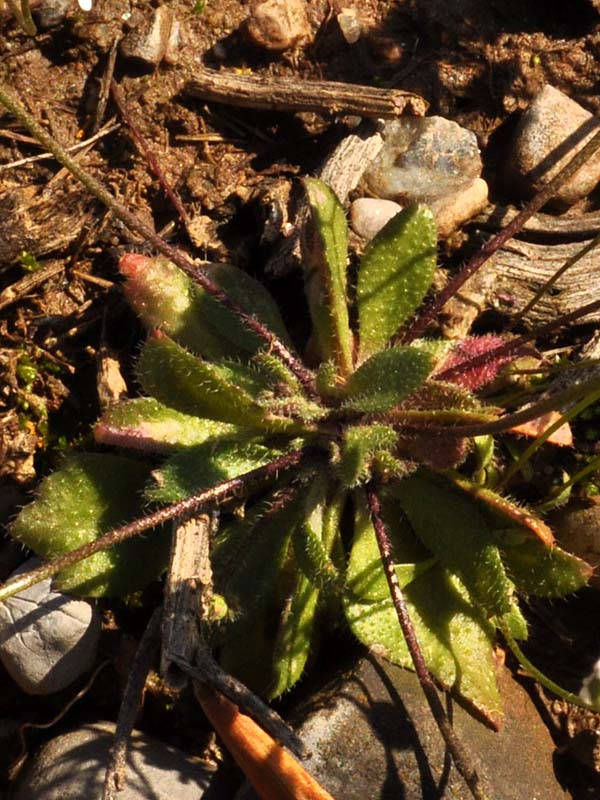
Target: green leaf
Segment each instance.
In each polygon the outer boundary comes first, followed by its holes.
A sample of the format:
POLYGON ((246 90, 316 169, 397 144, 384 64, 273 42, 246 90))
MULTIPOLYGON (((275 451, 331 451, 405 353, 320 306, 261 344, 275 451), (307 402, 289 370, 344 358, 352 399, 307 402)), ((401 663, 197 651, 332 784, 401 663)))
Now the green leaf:
POLYGON ((144 346, 137 367, 137 374, 144 391, 166 405, 182 412, 242 426, 275 430, 287 430, 291 425, 285 420, 268 420, 268 412, 259 405, 256 398, 269 387, 264 377, 254 370, 239 363, 214 364, 200 359, 165 337, 150 339, 144 346))
POLYGON ((153 472, 154 484, 146 492, 146 496, 153 501, 174 502, 211 487, 224 481, 237 477, 258 467, 264 466, 274 459, 281 455, 281 451, 268 448, 256 442, 224 439, 216 442, 209 442, 177 452, 167 460, 163 466, 153 472))
POLYGON ((593 568, 584 561, 556 546, 549 547, 539 540, 527 534, 520 544, 499 544, 505 566, 518 591, 524 594, 545 597, 561 597, 576 591, 584 587, 593 573, 593 568))
POLYGON ((153 452, 168 452, 178 448, 201 444, 207 441, 239 435, 240 429, 233 425, 182 413, 164 405, 153 398, 137 398, 122 401, 105 412, 94 428, 94 435, 97 442, 107 445, 112 445, 153 452))
POLYGON ((303 517, 303 501, 297 497, 282 506, 283 495, 274 493, 251 509, 243 520, 235 522, 225 527, 216 540, 211 557, 216 591, 225 596, 227 605, 234 610, 235 617, 222 628, 220 640, 220 661, 224 668, 257 692, 267 695, 273 688, 272 664, 277 621, 281 613, 284 598, 292 588, 290 576, 284 569, 292 533, 303 517))
MULTIPOLYGON (((346 575, 346 590, 349 598, 363 601, 376 601, 389 599, 389 590, 369 512, 363 493, 359 491, 355 493, 354 535, 346 575)), ((405 587, 419 575, 429 569, 436 563, 437 559, 430 557, 428 552, 415 537, 413 532, 406 520, 389 508, 390 513, 386 513, 387 519, 391 521, 388 532, 394 544, 397 577, 401 588, 405 587)))
POLYGON ((347 488, 352 488, 369 480, 371 463, 378 451, 385 451, 390 452, 395 446, 397 439, 397 432, 390 426, 375 423, 370 425, 358 425, 346 427, 340 453, 340 457, 336 467, 336 473, 343 486, 347 488))
POLYGON ((275 682, 269 692, 269 698, 278 697, 293 686, 300 678, 305 668, 314 638, 319 591, 305 575, 300 573, 288 608, 284 612, 275 648, 273 663, 275 682))
MULTIPOLYGON (((19 514, 11 529, 12 536, 25 544, 40 556, 49 559, 78 548, 96 539, 113 528, 140 516, 142 512, 142 492, 149 475, 149 467, 133 460, 109 454, 77 454, 69 458, 65 464, 42 482, 36 499, 19 514)), ((145 534, 143 539, 135 538, 92 556, 58 574, 57 585, 63 591, 86 596, 122 596, 139 590, 163 571, 168 563, 170 531, 158 529, 145 534)))
MULTIPOLYGON (((480 614, 462 583, 439 565, 415 561, 412 574, 397 567, 409 613, 428 668, 441 683, 457 692, 483 715, 493 727, 498 727, 502 717, 501 703, 495 679, 493 651, 494 627, 480 614), (415 574, 415 567, 421 571, 415 574)), ((412 670, 413 664, 389 595, 380 599, 385 580, 382 567, 369 566, 377 548, 374 531, 359 495, 354 546, 372 554, 365 563, 354 553, 348 568, 349 591, 345 594, 344 609, 349 626, 360 641, 392 661, 412 670)), ((418 547, 410 537, 400 537, 392 519, 385 518, 387 526, 393 537, 396 560, 400 562, 409 559, 418 547)))
MULTIPOLYGON (((205 358, 218 359, 237 356, 243 353, 252 353, 264 347, 264 342, 251 332, 237 316, 210 295, 172 263, 160 256, 152 258, 136 254, 127 254, 120 260, 120 269, 127 279, 123 289, 130 303, 150 329, 159 328, 180 344, 205 358)), ((285 341, 290 340, 274 300, 263 286, 240 269, 228 264, 216 264, 204 269, 207 276, 222 289, 235 304, 256 318, 285 341)))
POLYGON ((382 349, 403 323, 409 319, 421 303, 432 282, 436 264, 437 239, 433 215, 426 206, 412 206, 392 218, 369 244, 361 261, 358 276, 357 295, 360 338, 360 363, 382 349))
POLYGON ((310 582, 319 589, 341 587, 342 577, 339 570, 331 558, 331 552, 335 548, 338 553, 341 548, 339 525, 339 519, 345 499, 346 493, 342 491, 331 506, 328 500, 328 491, 331 483, 327 478, 316 476, 307 494, 305 509, 306 518, 296 529, 293 536, 294 551, 298 565, 310 582))
POLYGON ((499 547, 505 567, 519 592, 546 597, 559 597, 576 591, 586 585, 593 573, 593 568, 584 561, 566 552, 556 545, 551 529, 544 521, 516 503, 484 487, 473 487, 461 479, 458 484, 462 490, 472 492, 481 513, 485 517, 499 547))
POLYGON ((512 587, 504 569, 495 537, 477 506, 468 496, 439 479, 419 474, 405 478, 393 487, 393 491, 416 534, 431 552, 438 556, 441 562, 460 577, 475 601, 480 605, 488 616, 506 614, 511 608, 512 587))
POLYGON ((335 360, 341 375, 348 375, 352 370, 353 339, 349 324, 346 292, 348 251, 348 239, 347 224, 343 208, 333 191, 322 181, 306 177, 304 184, 312 214, 312 220, 303 232, 303 263, 305 275, 305 287, 316 340, 321 360, 335 360))
POLYGON ((398 347, 378 352, 362 364, 349 378, 346 388, 347 399, 344 403, 344 407, 369 413, 386 411, 414 393, 421 386, 428 376, 433 366, 433 359, 429 354, 412 347, 398 347))
POLYGON ((125 254, 119 262, 120 271, 127 279, 122 288, 130 304, 150 330, 159 329, 185 347, 206 358, 217 359, 238 355, 241 351, 232 345, 228 339, 224 339, 209 321, 203 309, 207 302, 214 303, 197 284, 177 267, 162 256, 150 257, 138 254, 125 254))

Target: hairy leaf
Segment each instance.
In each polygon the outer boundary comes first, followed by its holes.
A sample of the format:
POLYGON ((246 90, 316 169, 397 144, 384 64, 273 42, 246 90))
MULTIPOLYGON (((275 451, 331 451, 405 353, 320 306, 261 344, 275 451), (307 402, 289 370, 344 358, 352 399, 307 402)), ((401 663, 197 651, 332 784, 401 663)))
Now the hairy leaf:
MULTIPOLYGON (((409 613, 428 668, 442 684, 454 690, 474 707, 496 729, 502 718, 501 703, 495 679, 493 648, 494 628, 478 611, 461 582, 437 564, 415 576, 403 589, 409 613)), ((408 668, 413 669, 412 659, 401 631, 395 611, 389 598, 374 600, 359 597, 353 592, 345 596, 345 614, 351 629, 360 641, 392 661, 408 668)))
POLYGON ((432 213, 426 206, 412 206, 392 218, 370 243, 361 261, 358 277, 357 294, 360 338, 359 363, 382 349, 403 323, 407 321, 423 300, 432 282, 436 264, 437 237, 432 213))
MULTIPOLYGON (((128 254, 120 259, 120 270, 128 278, 123 289, 131 304, 150 329, 159 328, 183 346, 209 359, 219 359, 256 351, 265 345, 234 314, 205 292, 201 287, 165 258, 128 254)), ((288 335, 275 302, 263 286, 241 270, 231 265, 219 264, 204 269, 212 281, 225 290, 231 300, 262 322, 282 339, 288 341, 288 335)))
POLYGON ((313 178, 305 178, 304 184, 312 214, 312 220, 303 233, 303 264, 305 272, 305 286, 314 330, 321 360, 333 359, 342 375, 348 375, 352 369, 352 358, 353 340, 349 325, 346 293, 348 250, 347 223, 343 209, 338 199, 331 189, 321 181, 313 178))
POLYGON ((175 502, 219 483, 239 476, 254 469, 265 465, 280 455, 281 451, 271 449, 254 441, 245 441, 239 438, 206 443, 183 450, 170 457, 163 466, 153 472, 154 484, 145 492, 149 499, 164 502, 175 502))
POLYGON ((240 433, 240 429, 233 425, 182 413, 164 405, 153 398, 137 398, 124 400, 104 413, 94 428, 94 435, 97 442, 107 445, 112 445, 153 452, 168 452, 177 448, 197 445, 210 440, 234 436, 240 433))
POLYGON ((345 407, 365 412, 383 412, 395 406, 407 397, 415 393, 424 382, 432 369, 433 359, 429 354, 412 347, 395 347, 375 354, 361 365, 350 377, 347 383, 345 407))
POLYGON ((266 422, 268 414, 255 399, 270 388, 265 378, 256 371, 235 362, 216 364, 199 359, 174 342, 164 337, 150 339, 143 348, 137 369, 139 379, 144 391, 166 405, 188 414, 194 414, 211 419, 255 428, 284 429, 289 427, 286 420, 266 422))
POLYGON ((374 456, 381 450, 390 452, 395 446, 397 439, 397 434, 391 426, 380 424, 364 425, 348 426, 345 431, 339 461, 336 467, 337 474, 343 486, 347 488, 352 488, 367 480, 370 474, 369 469, 374 456))
POLYGON ((467 497, 440 479, 419 474, 405 478, 394 487, 393 491, 416 534, 432 553, 436 554, 442 563, 459 576, 476 602, 480 604, 488 616, 505 614, 510 610, 512 587, 506 575, 495 538, 484 517, 467 497))
MULTIPOLYGON (((12 536, 25 544, 38 554, 48 559, 76 549, 114 528, 142 514, 142 492, 149 475, 149 467, 137 461, 109 454, 78 454, 70 457, 65 464, 42 482, 36 500, 21 511, 11 529, 12 536)), ((63 591, 86 596, 122 596, 139 590, 163 571, 168 563, 170 536, 167 530, 153 530, 142 539, 134 538, 106 551, 100 552, 58 574, 57 585, 63 591)))

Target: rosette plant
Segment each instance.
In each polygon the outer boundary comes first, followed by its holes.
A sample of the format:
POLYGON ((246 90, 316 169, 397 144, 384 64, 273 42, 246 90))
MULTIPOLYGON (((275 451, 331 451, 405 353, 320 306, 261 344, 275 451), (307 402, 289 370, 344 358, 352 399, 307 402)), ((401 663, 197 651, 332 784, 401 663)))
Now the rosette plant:
POLYGON ((453 342, 410 337, 410 323, 431 286, 436 265, 436 229, 427 207, 410 207, 392 219, 368 246, 357 268, 349 302, 347 223, 340 202, 323 182, 305 180, 311 213, 303 244, 306 292, 312 325, 306 365, 296 355, 276 304, 262 285, 232 265, 213 265, 202 280, 163 258, 129 254, 121 258, 125 294, 150 331, 136 364, 141 396, 124 400, 106 412, 95 426, 96 442, 118 450, 73 454, 43 482, 33 503, 21 511, 11 534, 47 560, 77 550, 77 556, 53 562, 60 589, 85 596, 122 595, 138 590, 166 568, 169 534, 165 523, 210 506, 221 506, 220 528, 212 544, 211 563, 221 613, 203 623, 223 667, 269 698, 279 696, 299 680, 328 626, 346 624, 363 644, 406 668, 421 659, 440 684, 454 691, 493 727, 499 724, 503 713, 495 679, 494 640, 499 627, 511 642, 528 636, 519 605, 521 595, 561 596, 583 587, 592 571, 588 565, 557 547, 545 522, 486 486, 484 463, 492 457, 493 435, 550 409, 547 401, 513 414, 484 400, 480 393, 518 353, 494 335, 453 342))

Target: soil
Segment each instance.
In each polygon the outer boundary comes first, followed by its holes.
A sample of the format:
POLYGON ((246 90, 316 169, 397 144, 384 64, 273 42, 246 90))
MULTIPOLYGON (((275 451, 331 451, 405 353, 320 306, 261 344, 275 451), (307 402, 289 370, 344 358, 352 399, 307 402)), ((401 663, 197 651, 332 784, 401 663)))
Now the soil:
MULTIPOLYGON (((0 76, 31 112, 65 146, 85 141, 99 130, 105 134, 80 153, 81 162, 131 208, 173 243, 201 259, 232 262, 263 279, 292 315, 298 340, 305 336, 305 310, 297 305, 302 285, 298 273, 277 277, 263 269, 278 244, 275 200, 282 181, 313 172, 352 125, 350 118, 328 114, 261 111, 193 99, 184 89, 200 66, 307 80, 322 79, 409 90, 427 99, 431 113, 451 118, 477 133, 493 202, 519 204, 521 199, 497 178, 497 165, 520 113, 543 84, 549 82, 595 114, 600 112, 600 4, 595 0, 454 0, 306 0, 306 36, 284 52, 269 51, 250 40, 245 22, 253 4, 236 0, 168 3, 183 32, 177 51, 154 66, 117 54, 113 72, 128 111, 187 211, 187 225, 172 207, 105 88, 113 43, 152 16, 155 4, 138 0, 132 8, 125 0, 98 0, 88 14, 72 5, 49 26, 47 9, 60 7, 56 0, 40 0, 33 15, 45 22, 32 39, 10 17, 9 6, 0 6, 0 76), (359 40, 351 44, 344 39, 336 17, 342 9, 355 9, 362 29, 359 40)), ((130 390, 136 391, 130 363, 144 332, 120 295, 117 262, 123 251, 145 247, 95 201, 53 159, 33 160, 41 148, 9 115, 0 109, 0 468, 0 521, 7 521, 67 446, 91 445, 89 427, 99 413, 103 393, 119 390, 119 369, 130 390)), ((104 650, 127 664, 129 648, 143 629, 144 611, 110 605, 104 650)), ((12 691, 0 699, 0 717, 18 726, 25 719, 47 720, 58 712, 70 694, 39 700, 12 691)), ((585 616, 598 620, 598 601, 592 592, 574 601, 565 613, 568 641, 586 641, 585 660, 600 644, 585 616)), ((184 700, 178 702, 172 739, 197 752, 205 739, 184 700)), ((96 717, 114 718, 119 692, 102 672, 80 715, 94 706, 96 717)), ((574 798, 592 797, 598 786, 591 771, 575 779, 567 766, 564 779, 574 798)), ((147 726, 162 729, 164 697, 158 689, 146 699, 147 726)), ((592 195, 569 213, 597 210, 598 197, 592 195)), ((1 565, 6 575, 19 555, 7 549, 1 565)), ((13 746, 4 749, 2 768, 18 755, 13 746)))

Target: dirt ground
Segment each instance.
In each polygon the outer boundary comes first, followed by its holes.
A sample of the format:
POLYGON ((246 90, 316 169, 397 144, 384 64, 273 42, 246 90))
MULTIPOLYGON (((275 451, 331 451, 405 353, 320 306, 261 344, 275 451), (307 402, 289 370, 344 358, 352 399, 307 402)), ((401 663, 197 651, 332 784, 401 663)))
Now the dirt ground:
MULTIPOLYGON (((185 207, 187 223, 174 211, 106 90, 113 46, 122 35, 143 29, 158 3, 98 0, 88 14, 73 4, 61 12, 58 0, 31 5, 41 23, 34 39, 17 27, 6 5, 0 5, 0 76, 31 112, 66 147, 102 134, 81 151, 80 161, 167 239, 202 259, 232 262, 265 280, 296 321, 296 336, 304 336, 299 275, 274 276, 263 269, 277 245, 276 196, 280 183, 314 171, 348 129, 349 120, 339 116, 254 110, 195 99, 185 90, 200 65, 238 72, 403 88, 427 99, 431 113, 451 118, 477 133, 492 201, 507 204, 521 201, 497 176, 497 165, 520 113, 543 84, 550 83, 594 113, 600 113, 600 4, 595 0, 396 0, 306 0, 308 23, 304 38, 282 52, 269 51, 250 39, 245 22, 252 4, 238 0, 174 1, 167 4, 182 27, 176 51, 153 66, 117 52, 114 74, 129 112, 185 207), (354 44, 345 40, 337 18, 342 9, 355 9, 361 34, 354 44)), ((144 246, 99 206, 53 159, 33 160, 41 148, 8 114, 0 110, 0 521, 7 521, 67 446, 91 444, 89 427, 100 411, 98 389, 111 391, 116 365, 132 390, 131 362, 143 331, 121 296, 116 264, 122 251, 144 246)), ((111 606, 104 649, 126 667, 145 616, 142 610, 111 606)), ((206 736, 183 702, 178 706, 172 740, 198 752, 206 736)), ((114 717, 118 693, 102 673, 81 714, 93 704, 98 716, 114 717)), ((45 699, 42 715, 38 700, 19 695, 17 719, 50 719, 66 702, 62 695, 45 699)), ((578 625, 583 614, 598 614, 598 600, 584 596, 568 608, 568 625, 578 625)), ((145 706, 149 726, 160 730, 165 714, 160 686, 145 706)), ((574 778, 567 768, 565 780, 576 797, 593 797, 590 779, 574 778)), ((15 720, 15 697, 1 697, 0 718, 15 720)), ((599 197, 594 194, 569 213, 597 210, 599 197)), ((559 661, 573 632, 570 628, 557 645, 559 661)), ((550 627, 547 609, 537 608, 543 631, 550 627)), ((2 757, 3 769, 18 755, 11 746, 2 757)), ((592 630, 584 633, 585 647, 599 638, 592 630)), ((15 552, 6 551, 7 572, 15 552)))

